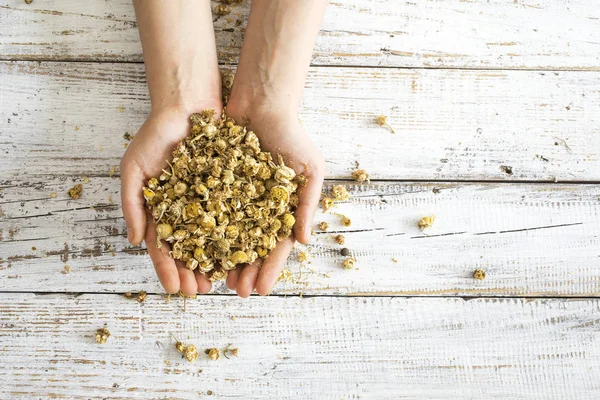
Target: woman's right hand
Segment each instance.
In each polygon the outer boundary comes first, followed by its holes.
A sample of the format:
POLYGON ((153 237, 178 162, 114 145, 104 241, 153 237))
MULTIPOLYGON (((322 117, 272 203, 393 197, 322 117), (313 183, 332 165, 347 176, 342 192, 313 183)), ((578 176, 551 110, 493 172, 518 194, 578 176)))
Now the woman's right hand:
POLYGON ((167 161, 172 158, 172 151, 179 141, 188 135, 190 128, 189 116, 193 113, 208 108, 213 108, 220 112, 222 107, 219 101, 202 106, 179 105, 153 109, 128 147, 121 161, 120 167, 121 181, 121 198, 123 214, 126 222, 129 243, 137 246, 145 239, 148 252, 153 263, 158 277, 167 293, 176 293, 180 288, 188 297, 200 293, 208 293, 211 288, 211 282, 205 275, 187 269, 184 263, 175 260, 169 256, 170 246, 166 243, 159 249, 156 244, 156 226, 144 205, 142 189, 148 179, 159 176, 164 168, 168 167, 167 161))

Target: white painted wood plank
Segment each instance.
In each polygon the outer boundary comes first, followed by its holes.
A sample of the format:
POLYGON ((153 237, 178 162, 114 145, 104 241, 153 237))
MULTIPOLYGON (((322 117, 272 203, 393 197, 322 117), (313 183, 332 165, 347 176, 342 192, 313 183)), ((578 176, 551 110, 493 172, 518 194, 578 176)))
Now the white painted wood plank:
POLYGON ((142 304, 114 295, 86 295, 75 297, 62 295, 2 294, 0 298, 1 397, 15 399, 36 397, 112 399, 139 398, 195 399, 200 398, 299 398, 322 399, 493 398, 596 399, 600 390, 599 375, 600 355, 600 304, 599 300, 493 300, 370 298, 255 298, 248 300, 210 296, 197 301, 188 301, 186 314, 182 312, 181 298, 166 302, 164 297, 151 296, 142 304), (203 353, 193 365, 176 352, 171 334, 200 348, 223 347, 230 343, 239 348, 239 357, 211 361, 203 353), (106 323, 112 335, 104 346, 94 343, 94 332, 106 323))
MULTIPOLYGON (((505 1, 497 0, 415 2, 391 0, 362 1, 358 0, 340 0, 330 2, 315 49, 313 63, 319 65, 358 65, 415 67, 596 69, 600 67, 600 32, 599 28, 600 10, 596 0, 553 0, 541 2, 534 0, 505 1)), ((36 1, 28 5, 21 0, 1 0, 0 8, 0 57, 4 59, 104 60, 141 61, 141 53, 133 8, 129 0, 108 0, 101 2, 78 2, 70 0, 36 1)), ((215 31, 221 62, 231 63, 237 60, 250 1, 241 6, 235 7, 230 15, 215 20, 215 31), (236 19, 242 22, 236 27, 236 19)))
MULTIPOLYGON (((350 184, 351 199, 335 209, 352 219, 352 227, 343 227, 338 216, 318 212, 314 224, 326 219, 330 224, 330 233, 318 232, 307 250, 312 258, 310 268, 301 269, 294 255, 287 264, 298 283, 278 283, 273 293, 284 294, 397 295, 600 296, 600 187, 596 185, 534 184, 382 183, 361 186, 350 184), (346 244, 358 261, 358 269, 350 271, 341 267, 340 247, 332 238, 332 231, 344 233, 346 244), (437 216, 434 226, 427 237, 416 227, 420 218, 431 213, 437 216), (475 281, 471 275, 476 268, 488 271, 486 281, 475 281)), ((81 200, 73 201, 66 196, 66 190, 75 183, 72 178, 44 178, 8 181, 0 192, 0 290, 20 291, 117 292, 144 290, 162 293, 146 251, 127 245, 119 202, 119 180, 115 178, 90 177, 81 200), (71 274, 62 273, 65 264, 71 267, 71 274), (55 200, 48 197, 51 192, 57 192, 55 200), (109 204, 109 195, 115 203, 109 204)), ((232 293, 223 286, 218 286, 217 293, 232 293)))
MULTIPOLYGON (((338 68, 311 68, 306 87, 301 119, 327 160, 327 177, 332 178, 348 178, 358 162, 376 179, 519 180, 600 181, 600 72, 469 71, 338 68), (378 114, 386 114, 397 133, 393 134, 375 123, 378 114), (513 175, 508 175, 500 169, 502 165, 512 166, 513 175), (571 151, 562 146, 565 139, 571 151)), ((0 168, 5 178, 38 173, 107 176, 111 168, 119 163, 125 141, 121 138, 126 131, 134 134, 149 112, 143 65, 116 64, 0 62, 0 137, 0 168)))

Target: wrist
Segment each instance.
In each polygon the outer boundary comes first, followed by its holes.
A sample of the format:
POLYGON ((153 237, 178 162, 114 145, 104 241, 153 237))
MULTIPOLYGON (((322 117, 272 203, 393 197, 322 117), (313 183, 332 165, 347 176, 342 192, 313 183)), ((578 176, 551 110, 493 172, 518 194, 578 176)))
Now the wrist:
POLYGON ((271 97, 264 95, 251 94, 233 91, 227 106, 227 115, 233 118, 239 123, 248 123, 255 126, 264 120, 271 120, 275 119, 280 120, 294 121, 297 120, 298 108, 293 102, 285 99, 278 98, 275 96, 271 97))

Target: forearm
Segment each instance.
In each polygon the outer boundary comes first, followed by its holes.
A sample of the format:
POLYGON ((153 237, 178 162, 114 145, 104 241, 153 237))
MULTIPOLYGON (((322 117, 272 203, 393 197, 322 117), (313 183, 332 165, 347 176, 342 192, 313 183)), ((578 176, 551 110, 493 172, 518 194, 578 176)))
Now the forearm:
POLYGON ((231 96, 238 109, 248 110, 254 104, 260 104, 278 111, 296 113, 299 108, 307 72, 309 67, 313 49, 326 4, 326 0, 253 0, 233 90, 231 96))
POLYGON ((220 79, 210 5, 208 0, 189 1, 183 0, 133 0, 142 44, 149 90, 153 110, 168 107, 182 107, 193 111, 197 107, 204 107, 215 102, 220 102, 220 79))

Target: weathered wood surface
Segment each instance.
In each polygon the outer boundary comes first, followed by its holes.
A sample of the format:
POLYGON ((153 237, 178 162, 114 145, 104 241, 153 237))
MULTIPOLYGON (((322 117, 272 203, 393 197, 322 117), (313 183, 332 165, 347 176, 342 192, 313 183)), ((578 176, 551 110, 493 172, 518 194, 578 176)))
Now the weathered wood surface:
MULTIPOLYGON (((348 183, 352 198, 334 209, 352 219, 352 227, 343 227, 338 215, 318 213, 314 224, 326 219, 330 225, 330 232, 318 232, 307 250, 311 257, 311 264, 301 272, 294 256, 287 263, 297 283, 279 283, 273 292, 278 294, 414 295, 575 296, 599 296, 600 292, 600 190, 599 185, 525 184, 383 183, 361 186, 348 183), (341 266, 340 246, 332 239, 333 232, 342 232, 346 238, 346 245, 358 261, 358 270, 344 270, 341 266), (431 213, 437 216, 433 229, 426 236, 416 227, 420 218, 431 213), (485 269, 488 276, 485 281, 476 281, 470 276, 475 269, 485 269)), ((0 235, 0 289, 13 291, 122 292, 133 290, 161 291, 146 251, 127 245, 119 202, 119 180, 115 178, 90 177, 81 199, 75 201, 68 198, 65 191, 77 181, 71 178, 42 177, 38 180, 6 181, 0 193, 0 235), (64 265, 70 265, 71 274, 62 274, 64 265), (53 192, 57 193, 55 200, 48 196, 53 192)), ((218 293, 231 293, 223 286, 218 293)))
MULTIPOLYGON (((313 63, 317 65, 333 65, 464 68, 600 69, 600 9, 596 0, 551 0, 542 2, 535 0, 520 0, 516 1, 494 0, 415 2, 392 0, 363 1, 359 0, 341 0, 330 2, 315 49, 313 63)), ((28 5, 22 0, 1 0, 0 5, 0 59, 20 60, 142 61, 141 51, 133 8, 129 0, 83 1, 34 1, 28 5)), ((233 7, 230 15, 215 19, 215 29, 220 61, 226 63, 236 62, 250 4, 247 0, 244 5, 233 7)))
MULTIPOLYGON (((311 68, 300 118, 326 157, 328 178, 348 178, 358 162, 376 179, 463 180, 519 180, 600 181, 600 72, 471 71, 334 68, 311 68), (386 114, 397 134, 378 126, 375 121, 378 114, 386 114), (500 168, 504 165, 512 167, 513 174, 509 175, 500 168)), ((134 133, 148 114, 147 89, 142 65, 120 64, 0 62, 0 146, 3 156, 0 160, 0 169, 4 178, 22 177, 34 174, 107 176, 124 152, 124 132, 134 133)))
POLYGON ((2 294, 0 298, 0 397, 13 399, 45 396, 57 398, 160 398, 179 399, 252 397, 253 398, 306 399, 493 398, 596 399, 600 389, 599 373, 600 357, 600 300, 493 300, 370 298, 270 298, 246 300, 213 296, 187 302, 187 312, 183 314, 181 298, 167 303, 164 297, 152 296, 143 304, 114 295, 85 295, 78 297, 62 295, 2 294), (209 347, 223 348, 230 343, 239 349, 239 356, 210 361, 203 353, 193 365, 176 352, 172 336, 203 349, 209 347), (105 324, 112 334, 105 346, 94 343, 94 332, 105 324))

